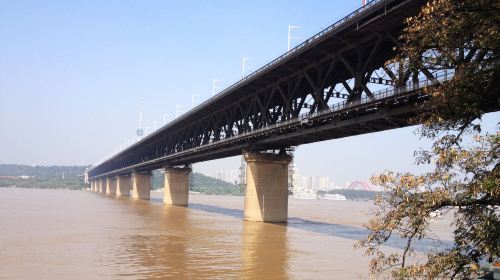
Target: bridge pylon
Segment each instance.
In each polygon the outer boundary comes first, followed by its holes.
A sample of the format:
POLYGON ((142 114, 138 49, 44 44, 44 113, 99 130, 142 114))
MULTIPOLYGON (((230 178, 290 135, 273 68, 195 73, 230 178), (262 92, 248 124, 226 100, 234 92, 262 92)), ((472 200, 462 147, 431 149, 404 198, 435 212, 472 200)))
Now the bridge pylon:
POLYGON ((116 197, 119 197, 130 196, 130 190, 131 180, 131 176, 129 175, 119 175, 118 177, 117 175, 116 190, 116 197))
POLYGON ((150 195, 152 180, 152 173, 150 172, 141 173, 139 172, 136 172, 132 173, 132 191, 131 198, 134 199, 150 200, 150 195))
POLYGON ((245 192, 244 213, 244 220, 266 222, 274 222, 278 223, 287 222, 288 212, 288 166, 292 159, 291 155, 285 154, 277 154, 248 152, 244 154, 247 165, 246 177, 247 181, 245 192))
POLYGON ((164 192, 163 203, 169 205, 187 206, 189 198, 189 192, 190 178, 192 170, 191 166, 189 165, 184 167, 173 167, 169 166, 164 168, 165 179, 164 182, 164 192))

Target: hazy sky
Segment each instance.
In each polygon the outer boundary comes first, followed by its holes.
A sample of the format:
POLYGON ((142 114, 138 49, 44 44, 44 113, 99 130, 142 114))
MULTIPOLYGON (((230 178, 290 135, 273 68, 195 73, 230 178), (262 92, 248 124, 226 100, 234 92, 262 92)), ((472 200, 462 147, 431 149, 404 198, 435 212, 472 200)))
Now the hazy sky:
MULTIPOLYGON (((162 124, 164 115, 172 119, 176 113, 176 105, 182 105, 184 112, 191 107, 192 94, 197 94, 199 102, 211 96, 213 78, 219 78, 221 88, 232 84, 241 77, 241 61, 243 56, 250 57, 248 71, 254 70, 286 51, 288 24, 302 26, 293 35, 307 38, 360 6, 362 1, 313 1, 307 0, 249 1, 23 1, 0 0, 0 163, 11 163, 47 165, 90 164, 134 137, 142 104, 144 112, 144 126, 151 129, 162 124)), ((414 170, 412 156, 415 149, 427 145, 413 135, 414 127, 397 130, 301 146, 296 151, 296 163, 303 176, 328 176, 340 184, 348 180, 367 179, 371 174, 385 169, 414 170)), ((213 173, 217 170, 230 171, 239 168, 240 158, 235 158, 197 164, 194 170, 213 173)), ((493 130, 500 114, 493 114, 487 117, 487 127, 493 130)), ((293 46, 301 41, 296 39, 293 46)))

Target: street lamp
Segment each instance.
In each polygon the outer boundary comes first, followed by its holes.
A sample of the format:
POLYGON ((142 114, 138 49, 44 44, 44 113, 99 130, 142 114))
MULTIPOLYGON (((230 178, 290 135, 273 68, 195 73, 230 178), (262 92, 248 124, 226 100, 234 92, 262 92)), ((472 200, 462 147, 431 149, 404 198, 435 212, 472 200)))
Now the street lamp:
POLYGON ((176 119, 179 115, 179 113, 182 113, 182 110, 178 110, 184 107, 183 105, 176 105, 176 119))
POLYGON ((167 124, 169 120, 169 115, 170 114, 166 113, 164 114, 163 115, 163 124, 167 124))
POLYGON ((291 31, 294 29, 299 29, 302 27, 296 26, 289 24, 288 27, 288 46, 287 51, 291 50, 290 49, 291 41, 291 39, 299 39, 302 37, 298 36, 291 36, 291 31))
POLYGON ((246 69, 245 65, 247 60, 251 60, 251 58, 249 57, 243 57, 242 60, 242 78, 246 77, 245 76, 245 69, 246 69))
POLYGON ((220 80, 216 78, 214 80, 213 78, 212 89, 212 97, 215 96, 215 92, 216 88, 219 89, 217 88, 221 88, 220 87, 216 85, 219 81, 220 83, 220 80))
POLYGON ((200 95, 194 94, 192 96, 192 108, 194 108, 195 101, 196 97, 200 97, 198 96, 200 95))

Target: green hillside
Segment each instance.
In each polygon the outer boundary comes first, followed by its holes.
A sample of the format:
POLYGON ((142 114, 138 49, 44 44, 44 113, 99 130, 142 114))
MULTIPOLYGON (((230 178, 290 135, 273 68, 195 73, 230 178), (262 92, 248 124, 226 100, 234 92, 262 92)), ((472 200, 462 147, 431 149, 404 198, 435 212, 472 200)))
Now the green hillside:
MULTIPOLYGON (((10 187, 14 186, 28 188, 58 188, 81 189, 84 187, 83 180, 83 175, 87 166, 36 166, 9 164, 0 164, 0 187, 10 187)), ((239 186, 198 173, 193 172, 191 176, 190 185, 190 190, 206 194, 210 194, 243 195, 243 191, 239 186)), ((159 170, 154 170, 152 180, 152 188, 155 189, 163 188, 164 184, 164 174, 159 170)))
POLYGON ((12 186, 30 188, 60 188, 79 189, 83 188, 83 175, 87 166, 35 166, 11 164, 0 164, 0 187, 10 187, 12 186))
MULTIPOLYGON (((196 192, 207 194, 232 195, 243 195, 243 190, 238 186, 212 177, 206 176, 200 173, 193 172, 191 176, 190 183, 190 190, 196 192)), ((153 189, 163 188, 164 184, 164 174, 158 170, 153 171, 152 185, 153 189)))

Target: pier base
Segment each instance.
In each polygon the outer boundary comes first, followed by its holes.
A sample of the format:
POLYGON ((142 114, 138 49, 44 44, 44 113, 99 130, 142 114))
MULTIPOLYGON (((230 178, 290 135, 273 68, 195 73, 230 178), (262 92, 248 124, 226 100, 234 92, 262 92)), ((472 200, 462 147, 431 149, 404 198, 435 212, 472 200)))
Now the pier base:
POLYGON ((116 197, 130 196, 130 190, 131 180, 131 176, 120 175, 122 176, 117 176, 116 185, 116 197))
POLYGON ((244 213, 244 220, 252 221, 271 222, 287 222, 288 202, 288 166, 291 161, 292 157, 286 154, 282 155, 255 153, 245 153, 244 156, 247 164, 246 173, 246 183, 244 213))
POLYGON ((167 167, 164 169, 165 175, 164 191, 163 204, 173 205, 186 206, 188 205, 189 194, 190 176, 192 171, 191 167, 178 168, 174 167, 167 167))
POLYGON ((131 198, 136 199, 150 200, 151 181, 152 177, 151 173, 133 173, 132 176, 132 191, 131 198))
POLYGON ((113 196, 115 196, 116 192, 116 178, 112 177, 106 179, 106 195, 113 196))

